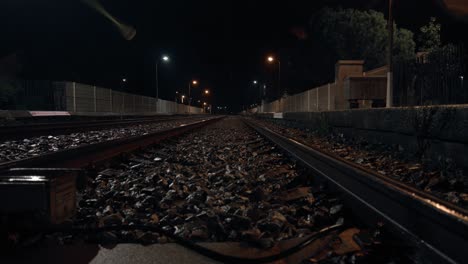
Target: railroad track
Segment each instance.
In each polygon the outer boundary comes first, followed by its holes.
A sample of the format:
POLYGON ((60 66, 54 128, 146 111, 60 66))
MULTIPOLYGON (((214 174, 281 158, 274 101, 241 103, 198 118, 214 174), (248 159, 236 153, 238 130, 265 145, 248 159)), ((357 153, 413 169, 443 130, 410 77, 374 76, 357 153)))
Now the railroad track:
MULTIPOLYGON (((329 182, 329 190, 345 195, 340 195, 340 200, 356 219, 369 226, 381 221, 386 223, 386 227, 413 246, 416 245, 423 253, 423 259, 430 259, 435 263, 462 263, 467 255, 462 249, 467 247, 467 214, 463 209, 389 179, 378 177, 371 172, 326 155, 295 140, 279 134, 248 120, 243 121, 262 136, 281 148, 285 152, 314 172, 314 176, 318 176, 317 182, 329 182)), ((221 119, 219 118, 194 122, 186 125, 141 136, 115 140, 62 151, 24 160, 0 164, 0 170, 5 171, 17 167, 72 168, 91 168, 122 154, 145 148, 149 146, 215 122, 221 119)), ((214 257, 219 260, 228 260, 235 263, 242 260, 254 264, 259 255, 268 256, 280 250, 280 255, 297 246, 293 243, 280 244, 271 250, 252 251, 233 244, 218 247, 218 253, 214 257), (231 256, 238 254, 237 258, 231 256)), ((143 177, 143 171, 138 172, 139 168, 152 167, 138 157, 123 167, 131 174, 143 177)), ((205 255, 212 257, 213 251, 187 242, 174 240, 205 255)), ((256 139, 242 144, 258 145, 261 152, 271 150, 260 141, 256 139)), ((196 165, 184 160, 186 155, 202 155, 183 151, 181 158, 173 157, 167 159, 190 163, 188 167, 196 165)), ((154 231, 166 234, 166 229, 152 229, 143 225, 141 230, 154 231)), ((133 182, 137 179, 126 176, 121 178, 127 182, 133 182)), ((183 185, 183 179, 176 175, 174 180, 180 181, 183 185)), ((221 154, 217 159, 228 164, 221 154)), ((110 174, 103 179, 108 179, 118 176, 110 174)), ((227 144, 227 148, 234 148, 238 145, 227 144)), ((307 257, 307 252, 302 251, 302 257, 307 257)), ((154 155, 162 153, 149 151, 154 155)), ((189 140, 199 140, 197 136, 189 140)), ((163 180, 163 185, 171 186, 163 180)), ((145 192, 154 192, 154 190, 145 190, 145 192)), ((157 221, 165 221, 163 217, 157 221)), ((237 221, 245 221, 240 217, 237 221)), ((253 157, 261 155, 257 153, 253 157)), ((102 189, 99 193, 104 193, 102 189)))
POLYGON ((0 140, 7 140, 45 135, 55 135, 73 132, 80 132, 92 130, 99 130, 118 126, 122 127, 147 123, 155 123, 172 121, 184 119, 188 119, 190 117, 177 117, 152 117, 127 119, 119 120, 121 119, 105 120, 79 121, 45 123, 35 124, 29 124, 9 126, 0 126, 0 140))
POLYGON ((173 128, 166 129, 151 133, 105 141, 95 144, 90 144, 68 149, 60 150, 55 152, 51 152, 41 155, 23 159, 0 163, 0 171, 6 171, 12 168, 26 168, 30 167, 49 168, 76 168, 91 167, 108 160, 123 153, 130 152, 136 149, 158 143, 165 139, 180 135, 193 129, 201 127, 220 119, 218 118, 208 118, 196 121, 187 120, 187 123, 173 128))
POLYGON ((378 174, 348 161, 331 156, 319 150, 304 144, 295 139, 280 134, 249 120, 243 120, 260 134, 275 143, 291 156, 310 168, 323 180, 329 183, 337 191, 345 194, 344 203, 353 209, 353 214, 363 222, 370 223, 381 221, 385 222, 396 234, 416 245, 436 263, 463 263, 466 259, 467 253, 464 249, 468 248, 468 214, 467 210, 427 193, 406 185, 400 182, 378 174))

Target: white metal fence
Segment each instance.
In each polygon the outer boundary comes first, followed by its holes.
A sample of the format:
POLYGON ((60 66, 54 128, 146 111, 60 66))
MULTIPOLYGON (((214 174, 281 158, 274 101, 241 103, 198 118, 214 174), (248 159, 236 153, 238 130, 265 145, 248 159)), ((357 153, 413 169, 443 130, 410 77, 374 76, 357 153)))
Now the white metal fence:
POLYGON ((345 108, 344 99, 341 92, 337 89, 341 86, 336 83, 330 83, 325 85, 305 91, 305 92, 300 93, 279 99, 269 103, 264 104, 256 109, 261 112, 302 112, 323 111, 339 109, 345 108))
POLYGON ((169 114, 173 113, 177 113, 181 114, 190 112, 196 114, 204 113, 202 108, 201 108, 180 104, 170 101, 160 99, 158 100, 152 97, 143 96, 120 92, 105 88, 73 82, 55 82, 56 101, 55 103, 57 109, 74 112, 102 112, 125 113, 143 113, 148 112, 165 113, 169 114))

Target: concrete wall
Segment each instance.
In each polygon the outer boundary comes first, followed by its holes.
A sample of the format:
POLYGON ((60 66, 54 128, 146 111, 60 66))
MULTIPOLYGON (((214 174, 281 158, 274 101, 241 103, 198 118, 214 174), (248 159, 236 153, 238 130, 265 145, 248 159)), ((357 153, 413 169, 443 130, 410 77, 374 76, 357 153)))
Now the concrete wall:
POLYGON ((64 111, 85 113, 98 112, 103 113, 107 112, 118 113, 147 113, 152 112, 156 113, 173 114, 177 113, 180 114, 188 113, 199 114, 203 113, 203 109, 201 108, 180 104, 170 101, 149 97, 114 91, 109 89, 73 82, 57 82, 54 84, 56 93, 60 99, 55 103, 61 101, 64 103, 60 107, 64 111))
MULTIPOLYGON (((455 106, 425 107, 403 108, 358 109, 342 111, 316 112, 285 112, 282 119, 300 122, 313 129, 321 128, 325 125, 337 132, 343 133, 346 137, 364 138, 371 142, 402 146, 407 153, 411 155, 419 151, 418 141, 428 140, 430 147, 427 153, 432 160, 437 161, 441 158, 450 158, 459 166, 468 169, 468 105, 455 106), (423 129, 425 123, 429 129, 423 129)), ((270 114, 263 117, 273 118, 270 114)))

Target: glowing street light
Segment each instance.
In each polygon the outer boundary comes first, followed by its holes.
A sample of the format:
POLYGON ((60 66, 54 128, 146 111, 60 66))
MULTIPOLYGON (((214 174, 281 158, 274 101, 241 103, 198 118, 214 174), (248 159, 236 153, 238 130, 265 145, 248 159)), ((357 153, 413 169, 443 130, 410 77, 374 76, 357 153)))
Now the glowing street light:
POLYGON ((204 92, 207 96, 209 94, 209 90, 206 89, 204 92))
POLYGON ((122 81, 123 82, 125 83, 127 80, 126 78, 123 78, 122 81))
MULTIPOLYGON (((279 59, 277 59, 278 63, 278 90, 281 91, 281 64, 279 59)), ((267 62, 271 64, 273 64, 275 60, 276 59, 272 56, 268 56, 267 58, 267 62)))
POLYGON ((254 79, 253 84, 257 84, 257 80, 255 80, 254 79))
POLYGON ((198 81, 196 80, 191 80, 193 81, 189 82, 189 86, 188 89, 189 87, 188 93, 189 99, 188 110, 189 108, 188 112, 190 116, 191 110, 191 89, 192 85, 197 85, 198 83, 198 81))
MULTIPOLYGON (((157 110, 157 105, 159 98, 159 88, 158 67, 159 61, 160 60, 156 59, 155 64, 155 69, 156 77, 155 75, 156 81, 156 112, 157 110)), ((161 58, 162 61, 166 63, 169 62, 170 59, 169 58, 167 55, 163 55, 161 58)))

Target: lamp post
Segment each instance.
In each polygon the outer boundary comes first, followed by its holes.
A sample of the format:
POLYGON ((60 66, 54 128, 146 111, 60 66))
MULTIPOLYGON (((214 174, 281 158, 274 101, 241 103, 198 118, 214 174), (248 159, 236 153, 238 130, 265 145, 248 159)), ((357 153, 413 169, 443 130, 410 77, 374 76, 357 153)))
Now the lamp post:
MULTIPOLYGON (((461 89, 463 92, 464 96, 464 100, 468 100, 468 98, 466 96, 466 90, 464 88, 464 76, 462 75, 458 78, 460 78, 461 84, 461 89)), ((466 103, 466 101, 463 102, 466 103)))
POLYGON ((392 71, 393 63, 392 57, 393 43, 393 17, 392 13, 393 5, 393 0, 388 0, 389 5, 388 8, 388 29, 389 39, 387 55, 388 56, 387 61, 388 59, 387 80, 386 101, 386 106, 387 108, 392 107, 393 103, 393 75, 392 71))
MULTIPOLYGON (((207 89, 206 88, 203 92, 203 95, 207 97, 209 96, 210 95, 210 91, 207 89)), ((206 109, 205 108, 208 104, 205 102, 203 102, 204 110, 206 113, 206 109)), ((205 98, 207 99, 209 98, 205 98)), ((211 111, 210 112, 211 114, 211 111)))
POLYGON ((181 103, 184 104, 184 101, 185 95, 182 95, 181 98, 181 103))
MULTIPOLYGON (((277 59, 278 63, 278 89, 280 92, 281 94, 281 63, 279 59, 277 59)), ((273 56, 268 56, 267 58, 267 62, 271 64, 274 63, 275 59, 273 56)))
POLYGON ((188 108, 189 110, 188 109, 189 116, 191 113, 191 99, 192 101, 191 94, 191 89, 192 85, 197 85, 198 83, 198 81, 196 80, 191 80, 193 81, 189 82, 188 88, 189 104, 188 108))
MULTIPOLYGON (((155 70, 156 88, 156 113, 157 111, 157 107, 159 99, 159 84, 158 69, 159 61, 160 60, 156 59, 155 64, 155 70)), ((170 60, 168 56, 167 55, 163 55, 161 58, 162 61, 167 63, 170 60)))
POLYGON ((261 103, 262 93, 262 88, 261 90, 262 85, 260 83, 259 84, 257 80, 255 80, 254 79, 253 84, 255 88, 258 84, 259 91, 258 89, 259 95, 258 93, 259 98, 259 102, 261 103))

